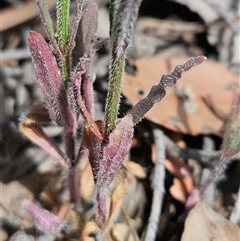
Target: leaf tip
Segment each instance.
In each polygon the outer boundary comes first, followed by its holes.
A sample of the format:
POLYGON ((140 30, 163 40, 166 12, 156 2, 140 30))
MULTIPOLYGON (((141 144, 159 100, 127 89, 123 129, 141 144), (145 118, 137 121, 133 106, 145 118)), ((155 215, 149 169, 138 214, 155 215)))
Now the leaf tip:
POLYGON ((37 206, 33 203, 27 200, 24 200, 22 204, 22 206, 23 210, 27 212, 31 217, 34 221, 36 226, 40 231, 45 232, 50 232, 61 229, 63 227, 64 223, 59 217, 48 211, 37 206))

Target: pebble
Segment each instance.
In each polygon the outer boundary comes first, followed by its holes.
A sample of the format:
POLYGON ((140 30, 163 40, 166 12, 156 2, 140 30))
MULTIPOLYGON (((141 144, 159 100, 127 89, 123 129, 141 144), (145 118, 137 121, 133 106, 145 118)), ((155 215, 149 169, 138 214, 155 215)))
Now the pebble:
POLYGON ((109 25, 110 27, 109 20, 109 16, 108 12, 106 8, 100 8, 99 11, 99 18, 98 25, 97 36, 101 38, 108 38, 109 36, 109 25))
POLYGON ((5 101, 4 107, 5 111, 4 112, 4 119, 9 117, 13 115, 14 113, 14 109, 15 101, 13 97, 9 96, 8 96, 4 98, 6 99, 5 100, 4 103, 5 101))
POLYGON ((26 61, 24 65, 23 66, 23 70, 22 81, 23 83, 28 85, 32 85, 36 84, 36 76, 35 74, 33 65, 31 61, 26 61))
POLYGON ((4 83, 6 87, 15 92, 16 89, 19 83, 18 83, 17 79, 16 79, 12 77, 8 77, 4 83))
POLYGON ((33 85, 32 94, 33 99, 36 101, 42 101, 43 99, 43 95, 41 89, 38 84, 34 84, 36 85, 33 85))
POLYGON ((2 67, 1 65, 1 70, 3 75, 7 77, 18 77, 22 75, 23 71, 21 67, 13 67, 5 65, 3 65, 2 67))
POLYGON ((19 84, 16 90, 16 105, 19 110, 26 109, 26 105, 27 107, 30 101, 30 97, 29 93, 27 89, 23 84, 19 84))

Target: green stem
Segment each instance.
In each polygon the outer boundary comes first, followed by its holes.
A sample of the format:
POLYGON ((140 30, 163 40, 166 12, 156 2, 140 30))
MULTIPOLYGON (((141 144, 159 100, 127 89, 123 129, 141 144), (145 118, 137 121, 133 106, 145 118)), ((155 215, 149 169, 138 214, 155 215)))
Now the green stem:
POLYGON ((60 61, 60 66, 61 74, 64 84, 66 90, 68 86, 68 81, 70 74, 70 67, 69 56, 63 56, 63 57, 60 61))
POLYGON ((114 53, 113 54, 110 64, 109 81, 109 82, 107 98, 105 109, 105 126, 107 133, 114 129, 116 120, 117 118, 119 106, 121 95, 121 87, 125 63, 125 53, 123 53, 118 59, 114 53))
POLYGON ((58 43, 61 49, 64 52, 68 42, 69 32, 69 16, 70 4, 70 0, 58 0, 57 7, 57 37, 58 43))

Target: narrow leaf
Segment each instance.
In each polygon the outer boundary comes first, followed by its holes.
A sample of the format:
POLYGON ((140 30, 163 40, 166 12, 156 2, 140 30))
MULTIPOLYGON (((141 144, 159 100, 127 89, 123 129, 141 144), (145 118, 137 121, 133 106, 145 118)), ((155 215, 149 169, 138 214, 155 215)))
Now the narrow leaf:
POLYGON ((93 84, 91 79, 90 76, 86 76, 86 78, 84 74, 84 78, 85 77, 82 84, 82 90, 83 94, 86 107, 88 111, 92 116, 93 112, 93 84))
POLYGON ((61 165, 66 168, 70 167, 69 166, 69 162, 68 158, 67 158, 59 147, 52 139, 48 137, 39 123, 44 122, 50 121, 49 116, 47 110, 41 105, 33 105, 30 110, 30 111, 27 116, 22 119, 22 121, 19 126, 20 131, 32 141, 43 149, 49 154, 57 160, 58 160, 61 165))
POLYGON ((116 120, 117 118, 119 106, 121 95, 121 90, 122 86, 121 85, 122 83, 123 73, 125 65, 125 55, 123 55, 118 59, 116 61, 116 58, 112 57, 110 64, 109 80, 107 97, 105 109, 105 118, 106 130, 109 132, 114 129, 116 120))
MULTIPOLYGON (((101 140, 95 136, 90 127, 88 125, 84 127, 83 142, 88 151, 89 161, 92 169, 94 181, 96 184, 97 174, 97 173, 99 169, 99 158, 101 150, 101 140)), ((101 131, 103 127, 103 123, 101 121, 97 121, 96 123, 98 126, 101 131)))
POLYGON ((77 66, 73 72, 73 74, 70 81, 68 90, 70 102, 71 103, 72 109, 75 114, 77 119, 78 119, 80 113, 81 113, 85 120, 87 124, 91 129, 94 134, 101 140, 103 139, 102 135, 99 130, 99 129, 88 110, 81 94, 81 88, 82 76, 86 71, 86 63, 90 60, 87 58, 81 58, 77 66))
POLYGON ((224 139, 223 143, 222 148, 223 155, 227 158, 228 158, 236 154, 240 149, 240 93, 239 89, 235 88, 233 94, 232 104, 231 111, 229 119, 225 128, 224 139))
POLYGON ((60 126, 64 126, 68 132, 73 132, 75 123, 71 113, 69 107, 65 90, 63 84, 61 76, 56 60, 51 51, 49 47, 42 36, 36 32, 32 31, 29 35, 28 42, 29 47, 32 58, 34 65, 37 78, 43 93, 44 98, 44 102, 46 105, 52 120, 56 122, 60 126))
POLYGON ((58 46, 57 42, 55 38, 55 31, 53 22, 49 13, 48 8, 44 0, 35 0, 35 2, 37 6, 38 11, 46 33, 51 42, 55 50, 59 57, 62 55, 62 54, 58 46))
POLYGON ((136 125, 144 116, 154 105, 162 100, 165 96, 168 88, 173 87, 182 76, 183 73, 189 70, 193 67, 198 65, 206 61, 208 59, 204 56, 197 56, 199 57, 192 58, 185 63, 181 65, 177 65, 172 72, 168 74, 164 74, 158 84, 153 86, 147 96, 139 101, 129 112, 133 117, 133 121, 136 125))
POLYGON ((114 222, 117 214, 118 217, 119 213, 118 212, 120 207, 123 200, 123 197, 127 190, 127 188, 129 184, 129 178, 127 174, 127 169, 126 167, 122 165, 118 170, 114 178, 114 179, 109 186, 103 186, 98 189, 97 190, 96 196, 97 204, 96 202, 97 211, 97 215, 96 220, 99 225, 102 229, 106 228, 107 225, 114 222))
POLYGON ((98 8, 97 4, 93 3, 91 4, 90 4, 88 8, 84 11, 80 22, 78 28, 76 28, 77 32, 76 39, 76 44, 73 53, 73 66, 76 66, 77 63, 82 56, 90 51, 90 48, 93 44, 96 38, 96 33, 98 25, 98 8))
POLYGON ((97 189, 101 189, 101 188, 106 187, 111 183, 122 164, 126 156, 129 152, 131 145, 132 141, 133 129, 133 123, 131 115, 127 115, 121 119, 112 133, 110 134, 108 143, 106 145, 103 149, 103 152, 99 161, 99 169, 97 175, 97 189))
POLYGON ((25 211, 31 216, 34 221, 36 226, 40 231, 45 232, 50 232, 54 231, 59 230, 64 226, 64 222, 57 216, 52 213, 51 213, 45 209, 40 208, 31 202, 26 200, 26 201, 23 202, 22 206, 25 211))
POLYGON ((58 43, 61 49, 61 50, 65 50, 66 46, 67 48, 69 33, 69 14, 70 4, 70 0, 59 0, 57 4, 57 37, 58 43))
POLYGON ((132 34, 135 22, 137 18, 139 8, 142 1, 143 0, 128 1, 130 0, 112 0, 110 6, 110 38, 113 50, 113 53, 116 55, 117 59, 125 52, 128 47, 130 43, 132 38, 132 34))
POLYGON ((88 60, 84 58, 80 58, 80 59, 77 66, 76 67, 73 71, 68 84, 68 97, 70 102, 71 108, 72 111, 75 116, 76 120, 78 121, 80 113, 80 107, 78 102, 79 96, 80 95, 81 95, 80 89, 81 91, 82 77, 85 72, 86 74, 86 63, 84 62, 88 61, 88 60))
POLYGON ((97 204, 97 215, 96 220, 100 228, 103 229, 107 226, 106 225, 109 215, 110 203, 110 199, 106 193, 104 192, 104 188, 103 190, 99 191, 96 196, 97 204))
POLYGON ((82 11, 85 0, 77 0, 76 3, 76 9, 72 22, 70 30, 69 39, 68 48, 68 52, 71 57, 71 55, 72 51, 75 45, 75 42, 78 28, 80 20, 81 20, 82 15, 82 11))
POLYGON ((110 6, 110 39, 112 47, 112 55, 110 64, 109 79, 108 91, 106 104, 105 109, 105 122, 107 133, 111 132, 114 129, 119 107, 120 98, 122 81, 125 64, 125 59, 126 51, 131 41, 133 29, 134 24, 136 20, 141 1, 141 0, 132 1, 124 0, 112 0, 110 6))
POLYGON ((78 105, 80 106, 80 110, 84 118, 87 123, 87 124, 95 135, 101 140, 103 139, 102 134, 100 132, 98 127, 95 122, 92 118, 86 107, 82 98, 80 94, 78 97, 78 105))

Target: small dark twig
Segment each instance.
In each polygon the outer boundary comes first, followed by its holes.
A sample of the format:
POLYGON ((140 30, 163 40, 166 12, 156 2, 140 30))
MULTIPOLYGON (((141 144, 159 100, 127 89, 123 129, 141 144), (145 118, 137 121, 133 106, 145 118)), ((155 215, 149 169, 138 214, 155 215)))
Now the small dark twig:
MULTIPOLYGON (((165 134, 164 136, 164 140, 166 147, 167 152, 170 156, 178 158, 190 159, 194 159, 204 165, 208 165, 212 166, 220 159, 222 152, 223 151, 207 150, 209 151, 195 149, 191 148, 182 149, 177 145, 168 137, 165 134)), ((229 160, 238 159, 240 159, 240 152, 235 155, 229 158, 229 160)))
POLYGON ((204 102, 209 109, 216 117, 222 121, 226 122, 226 121, 228 117, 219 107, 214 101, 212 97, 213 96, 207 95, 206 97, 202 97, 203 102, 204 102))
POLYGON ((203 164, 208 164, 210 165, 212 161, 217 161, 221 155, 221 151, 206 151, 190 148, 183 149, 181 148, 173 142, 170 138, 165 135, 164 137, 164 141, 166 146, 167 153, 171 156, 176 158, 180 158, 181 157, 185 159, 194 159, 203 164))
POLYGON ((157 156, 154 172, 153 179, 152 187, 153 185, 153 198, 150 217, 149 216, 148 226, 145 239, 147 241, 154 241, 156 237, 156 235, 158 228, 159 219, 161 215, 161 211, 163 202, 163 198, 165 193, 164 183, 165 179, 165 172, 164 161, 166 157, 165 151, 164 136, 162 131, 158 129, 154 129, 153 131, 155 142, 157 154, 157 156))

